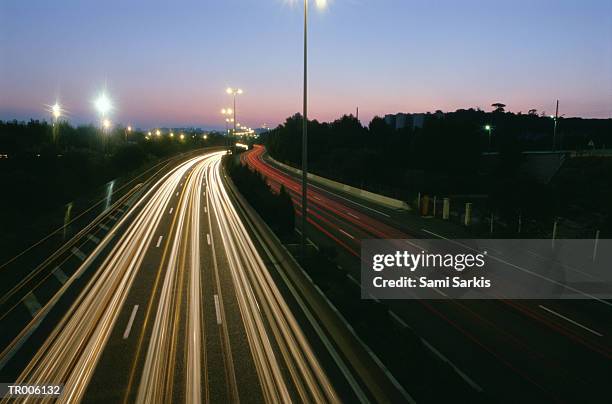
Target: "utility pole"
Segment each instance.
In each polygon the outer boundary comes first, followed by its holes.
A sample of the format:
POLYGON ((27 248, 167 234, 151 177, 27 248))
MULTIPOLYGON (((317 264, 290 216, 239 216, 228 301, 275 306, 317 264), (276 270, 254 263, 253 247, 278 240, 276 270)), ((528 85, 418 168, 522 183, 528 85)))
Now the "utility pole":
POLYGON ((557 130, 557 126, 559 110, 559 100, 557 100, 556 103, 556 112, 554 118, 554 122, 553 141, 553 151, 557 150, 556 149, 556 142, 557 130))
POLYGON ((359 107, 357 107, 356 110, 356 119, 359 120, 359 107))

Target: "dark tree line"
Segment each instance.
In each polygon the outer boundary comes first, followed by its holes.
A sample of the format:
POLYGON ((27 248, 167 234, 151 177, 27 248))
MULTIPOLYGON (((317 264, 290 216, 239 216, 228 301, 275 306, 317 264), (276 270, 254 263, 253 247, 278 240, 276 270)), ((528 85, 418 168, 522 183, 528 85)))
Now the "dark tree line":
POLYGON ((295 214, 292 200, 285 188, 281 186, 279 193, 274 193, 263 176, 238 162, 232 158, 228 158, 225 162, 228 172, 232 180, 240 192, 254 209, 258 212, 270 227, 280 238, 290 237, 294 234, 295 218, 295 214))
POLYGON ((0 212, 13 212, 0 214, 6 225, 23 219, 19 212, 31 219, 45 212, 82 196, 113 179, 125 176, 136 170, 161 158, 207 145, 224 144, 224 137, 209 135, 205 143, 202 136, 187 135, 182 141, 165 137, 146 139, 147 134, 139 131, 129 132, 127 140, 125 128, 118 127, 107 133, 92 125, 75 127, 65 122, 53 124, 42 121, 32 120, 28 122, 0 121, 0 181, 5 192, 0 201, 0 212))
MULTIPOLYGON (((520 213, 527 217, 549 221, 556 215, 570 214, 568 208, 572 203, 586 198, 572 191, 583 187, 572 187, 564 173, 550 184, 542 184, 520 169, 524 159, 523 151, 550 151, 552 147, 554 120, 533 110, 526 114, 505 112, 504 105, 496 102, 493 113, 470 109, 446 113, 425 114, 422 126, 397 129, 388 125, 383 118, 375 117, 366 128, 352 116, 344 116, 330 123, 308 121, 309 145, 309 167, 314 173, 352 185, 408 201, 413 200, 418 193, 442 196, 474 194, 488 195, 487 208, 514 221, 520 213), (488 150, 500 153, 493 161, 485 155, 488 150), (491 143, 489 147, 489 132, 486 125, 491 127, 491 143)), ((558 118, 557 143, 558 149, 574 151, 596 148, 612 147, 612 119, 558 118)), ((272 156, 278 160, 300 167, 301 162, 301 137, 302 117, 297 113, 262 138, 272 156)), ((592 181, 592 187, 585 186, 598 200, 596 209, 600 212, 609 212, 599 195, 604 195, 608 188, 592 181)), ((612 173, 606 171, 603 182, 612 182, 612 173)), ((591 169, 583 168, 585 173, 591 169)))

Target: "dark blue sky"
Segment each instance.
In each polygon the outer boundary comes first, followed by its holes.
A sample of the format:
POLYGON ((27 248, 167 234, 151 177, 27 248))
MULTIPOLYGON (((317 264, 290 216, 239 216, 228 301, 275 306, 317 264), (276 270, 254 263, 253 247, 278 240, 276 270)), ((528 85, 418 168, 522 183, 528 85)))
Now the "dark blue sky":
MULTIPOLYGON (((282 0, 133 0, 1 0, 0 5, 0 119, 45 117, 45 106, 59 99, 74 123, 94 122, 97 118, 91 101, 104 87, 115 104, 112 120, 139 126, 221 125, 220 109, 230 104, 223 90, 229 85, 242 87, 246 92, 240 99, 239 120, 248 125, 275 124, 301 108, 301 8, 282 0)), ((364 121, 376 114, 448 110, 471 106, 486 109, 495 101, 505 102, 510 110, 525 112, 531 108, 553 112, 555 99, 560 98, 562 111, 569 116, 608 117, 612 115, 612 0, 461 1, 449 0, 329 0, 329 7, 324 11, 311 13, 310 79, 311 111, 314 118, 328 120, 353 111, 358 104, 364 121)))

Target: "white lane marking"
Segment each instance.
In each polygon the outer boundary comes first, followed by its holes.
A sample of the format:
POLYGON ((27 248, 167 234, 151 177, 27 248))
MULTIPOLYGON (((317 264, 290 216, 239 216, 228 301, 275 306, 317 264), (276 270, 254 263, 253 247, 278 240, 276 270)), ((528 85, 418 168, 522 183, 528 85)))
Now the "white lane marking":
POLYGON ((65 284, 68 279, 67 275, 61 270, 59 266, 53 270, 53 274, 57 279, 60 283, 65 284))
POLYGON ((440 289, 433 287, 432 289, 439 294, 445 297, 447 297, 449 296, 440 290, 440 289))
POLYGON ((209 246, 211 243, 211 241, 210 234, 205 235, 207 236, 207 242, 209 246))
POLYGON ((480 386, 462 371, 452 362, 447 358, 424 338, 421 338, 421 342, 432 352, 454 369, 457 374, 459 374, 462 379, 478 392, 482 392, 484 390, 480 386))
POLYGON ((358 220, 360 219, 359 217, 348 211, 346 213, 350 216, 358 220))
POLYGON ((99 244, 100 240, 99 238, 91 234, 88 234, 87 238, 91 241, 95 243, 95 244, 99 244))
POLYGON ((163 235, 161 235, 160 237, 159 235, 158 241, 156 245, 156 248, 159 248, 163 239, 163 235))
POLYGON ((355 237, 350 234, 342 229, 340 228, 338 228, 339 231, 345 235, 352 239, 355 239, 355 237))
POLYGON ((77 257, 82 261, 84 261, 85 260, 87 256, 81 251, 78 248, 74 247, 71 250, 72 254, 73 254, 77 257))
POLYGON ((222 324, 220 308, 218 295, 216 294, 214 294, 215 311, 216 315, 217 324, 220 325, 222 324))
MULTIPOLYGON (((315 248, 315 250, 320 251, 319 247, 309 238, 307 237, 306 239, 309 244, 312 245, 313 248, 315 248)), ((296 228, 295 231, 297 233, 300 235, 301 235, 301 231, 300 230, 296 228)))
POLYGON ((101 223, 100 222, 99 227, 106 231, 110 230, 109 229, 109 227, 101 223))
POLYGON ((178 193, 177 191, 176 196, 179 196, 179 192, 178 193))
POLYGON ((204 209, 204 212, 207 213, 207 207, 205 205, 204 209))
POLYGON ((317 188, 334 196, 340 198, 349 202, 353 204, 369 210, 377 213, 381 215, 389 218, 391 216, 387 214, 380 211, 367 206, 344 197, 336 193, 332 192, 313 184, 309 185, 314 188, 317 188))
POLYGON ((173 207, 171 207, 169 211, 169 214, 172 214, 173 211, 173 207))
POLYGON ((35 315, 41 308, 42 307, 40 303, 33 293, 32 291, 25 296, 23 301, 25 305, 30 313, 33 318, 35 315))
MULTIPOLYGON (((446 357, 424 338, 420 337, 421 342, 433 353, 437 356, 443 361, 453 368, 454 371, 467 383, 473 388, 481 393, 483 390, 480 386, 462 371, 451 361, 446 357)), ((390 316, 398 323, 403 327, 411 329, 406 322, 393 311, 389 311, 390 316)))
POLYGON ((358 286, 361 287, 361 285, 351 274, 347 274, 348 279, 358 286))
POLYGON ((395 313, 393 311, 389 311, 390 316, 396 320, 401 326, 408 328, 408 326, 406 322, 400 317, 395 313))
POLYGON ((600 333, 575 321, 542 305, 539 305, 540 308, 573 324, 591 333, 600 337, 603 337, 603 334, 600 333))
POLYGON ((135 317, 139 307, 139 305, 134 305, 132 312, 125 331, 123 335, 123 339, 127 339, 129 336, 135 317))

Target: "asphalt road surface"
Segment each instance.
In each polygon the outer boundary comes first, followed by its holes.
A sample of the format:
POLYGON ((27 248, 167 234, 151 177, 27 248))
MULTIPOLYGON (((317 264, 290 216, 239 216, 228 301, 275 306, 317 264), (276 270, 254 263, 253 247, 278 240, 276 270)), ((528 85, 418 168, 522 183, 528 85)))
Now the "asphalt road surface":
MULTIPOLYGON (((222 184, 220 165, 224 152, 211 152, 184 161, 165 174, 134 203, 103 238, 97 240, 95 250, 63 284, 61 291, 78 290, 59 314, 56 306, 38 308, 31 323, 16 339, 22 342, 11 345, 14 350, 34 346, 38 336, 41 345, 31 350, 31 358, 19 370, 15 383, 64 384, 64 391, 58 402, 291 402, 338 402, 340 397, 304 332, 269 272, 222 184), (56 318, 50 327, 40 325, 50 318, 56 318), (76 289, 82 274, 85 281, 76 289)), ((20 357, 5 349, 1 355, 14 361, 20 357)))

